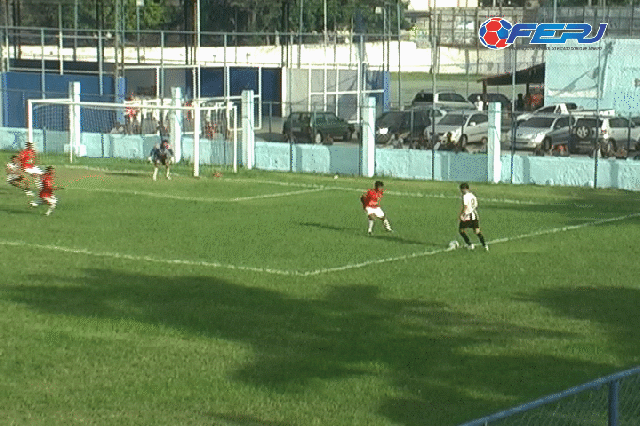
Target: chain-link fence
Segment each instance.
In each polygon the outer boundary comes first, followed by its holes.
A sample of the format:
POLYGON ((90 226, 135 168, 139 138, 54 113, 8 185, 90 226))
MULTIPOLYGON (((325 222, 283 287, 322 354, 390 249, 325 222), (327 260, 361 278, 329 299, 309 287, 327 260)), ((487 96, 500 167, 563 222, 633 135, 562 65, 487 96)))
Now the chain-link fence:
POLYGON ((556 394, 546 396, 534 401, 476 420, 465 423, 459 426, 612 426, 630 426, 640 424, 640 395, 638 391, 640 384, 640 368, 635 368, 599 379, 567 390, 556 394))
MULTIPOLYGON (((361 106, 366 97, 376 97, 376 147, 408 151, 396 154, 385 152, 381 157, 404 156, 406 160, 392 160, 397 166, 379 168, 380 173, 412 178, 410 164, 434 163, 430 173, 418 174, 435 179, 483 180, 487 174, 435 173, 438 164, 453 164, 447 153, 483 155, 486 137, 476 137, 469 132, 483 129, 489 102, 501 103, 500 136, 503 154, 502 182, 640 188, 635 159, 640 157, 640 67, 632 53, 640 46, 633 36, 640 13, 630 8, 558 8, 552 16, 548 8, 438 9, 426 18, 417 18, 412 30, 383 34, 357 34, 349 32, 309 33, 264 33, 122 32, 119 45, 110 31, 81 31, 0 27, 3 43, 2 58, 8 82, 3 97, 11 97, 9 104, 19 104, 32 97, 60 97, 49 92, 58 76, 97 75, 98 79, 82 86, 91 88, 92 96, 112 97, 106 101, 171 97, 171 87, 182 87, 185 100, 198 99, 238 102, 241 90, 255 90, 256 141, 289 143, 289 151, 312 141, 335 147, 348 143, 357 151, 362 123, 361 106), (478 42, 478 26, 495 14, 513 22, 545 22, 550 20, 588 23, 593 27, 607 19, 611 30, 598 43, 534 45, 525 40, 499 50, 487 49, 478 42), (345 122, 352 127, 350 138, 320 130, 327 125, 313 121, 296 138, 284 123, 293 113, 333 113, 332 120, 345 122), (444 131, 439 121, 446 116, 462 123, 444 131), (12 87, 11 81, 23 78, 28 72, 30 87, 12 87), (126 92, 119 86, 118 74, 127 82, 126 92), (432 158, 427 160, 417 151, 429 151, 432 158)), ((13 127, 24 118, 24 112, 4 110, 4 126, 13 127)), ((64 92, 64 85, 53 91, 64 92)))

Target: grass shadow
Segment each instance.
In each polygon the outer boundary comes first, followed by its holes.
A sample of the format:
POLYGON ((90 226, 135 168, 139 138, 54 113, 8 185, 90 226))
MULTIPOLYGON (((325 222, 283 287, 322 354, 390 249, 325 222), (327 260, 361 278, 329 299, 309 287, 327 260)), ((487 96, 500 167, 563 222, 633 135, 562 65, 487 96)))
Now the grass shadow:
POLYGON ((532 295, 528 294, 520 296, 521 300, 537 303, 558 315, 573 319, 598 323, 608 335, 612 350, 617 353, 621 361, 626 365, 640 364, 640 354, 638 350, 638 343, 640 339, 640 330, 637 326, 640 321, 640 290, 634 288, 616 287, 587 287, 577 286, 573 287, 552 288, 540 290, 532 295))
MULTIPOLYGON (((505 394, 510 402, 546 392, 537 388, 538 383, 521 383, 516 377, 526 371, 534 376, 540 365, 553 369, 562 380, 574 374, 582 380, 581 372, 603 367, 584 362, 559 358, 522 355, 475 355, 465 349, 511 339, 572 337, 568 334, 514 325, 507 322, 488 322, 470 315, 453 310, 443 302, 382 298, 374 285, 336 285, 322 298, 296 298, 277 291, 240 285, 217 278, 194 276, 135 275, 107 269, 88 269, 83 277, 74 278, 37 274, 30 276, 32 283, 46 282, 52 285, 3 286, 4 298, 42 312, 100 319, 128 319, 171 328, 189 334, 250 344, 256 357, 235 371, 230 378, 236 381, 270 389, 281 395, 306 392, 311 383, 320 380, 330 382, 341 378, 374 377, 385 381, 398 390, 380 402, 380 413, 396 424, 411 426, 431 424, 453 425, 468 419, 461 416, 459 408, 484 414, 504 407, 505 401, 479 397, 480 392, 505 394)), ((261 424, 250 415, 228 420, 243 425, 261 424)))

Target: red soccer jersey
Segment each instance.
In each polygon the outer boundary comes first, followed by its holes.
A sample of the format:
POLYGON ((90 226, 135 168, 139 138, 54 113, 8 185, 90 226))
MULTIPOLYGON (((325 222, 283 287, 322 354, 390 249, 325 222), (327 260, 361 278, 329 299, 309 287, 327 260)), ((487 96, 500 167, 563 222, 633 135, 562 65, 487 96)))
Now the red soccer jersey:
POLYGON ((53 175, 50 173, 44 173, 41 177, 41 183, 42 187, 41 188, 40 195, 39 193, 40 198, 47 198, 52 196, 53 190, 53 175))
POLYGON ((22 169, 25 170, 34 167, 35 156, 36 156, 35 152, 33 149, 29 149, 27 148, 20 152, 19 157, 18 157, 21 164, 22 169))
POLYGON ((379 190, 371 189, 365 194, 363 202, 363 207, 379 207, 379 202, 383 195, 383 190, 379 190))

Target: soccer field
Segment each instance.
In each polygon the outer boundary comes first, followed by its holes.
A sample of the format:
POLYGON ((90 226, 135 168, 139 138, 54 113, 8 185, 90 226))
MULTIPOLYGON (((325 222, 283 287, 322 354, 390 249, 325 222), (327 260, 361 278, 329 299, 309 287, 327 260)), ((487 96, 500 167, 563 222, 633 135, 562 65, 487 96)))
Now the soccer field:
POLYGON ((80 159, 78 165, 57 168, 58 207, 51 217, 29 207, 26 195, 6 184, 1 188, 0 224, 0 333, 4 344, 0 352, 0 417, 3 423, 21 425, 398 425, 455 425, 640 363, 639 286, 640 196, 626 191, 478 184, 470 183, 478 199, 482 229, 491 251, 449 250, 448 243, 456 238, 460 199, 457 182, 419 182, 384 178, 386 192, 381 204, 396 232, 386 233, 379 222, 370 237, 359 197, 375 179, 252 171, 195 180, 179 167, 173 179, 152 182, 150 166, 141 163, 80 159))

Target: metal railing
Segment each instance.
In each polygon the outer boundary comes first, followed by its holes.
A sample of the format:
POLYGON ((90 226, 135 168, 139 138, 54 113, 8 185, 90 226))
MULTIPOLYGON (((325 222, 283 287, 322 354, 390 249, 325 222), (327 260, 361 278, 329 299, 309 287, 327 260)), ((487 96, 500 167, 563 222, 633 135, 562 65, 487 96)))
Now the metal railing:
POLYGON ((528 403, 459 425, 460 426, 502 426, 506 425, 539 426, 603 425, 614 426, 640 425, 640 366, 632 369, 610 375, 566 390, 561 392, 543 397, 528 403))

